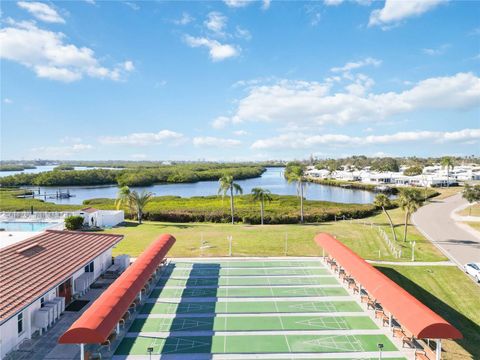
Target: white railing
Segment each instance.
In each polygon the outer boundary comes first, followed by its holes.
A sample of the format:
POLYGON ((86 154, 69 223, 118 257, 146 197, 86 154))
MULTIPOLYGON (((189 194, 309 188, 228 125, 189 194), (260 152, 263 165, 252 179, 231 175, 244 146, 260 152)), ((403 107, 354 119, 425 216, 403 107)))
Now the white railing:
POLYGON ((56 222, 64 219, 69 216, 76 215, 76 212, 38 212, 23 211, 19 212, 0 212, 0 221, 35 221, 56 222))

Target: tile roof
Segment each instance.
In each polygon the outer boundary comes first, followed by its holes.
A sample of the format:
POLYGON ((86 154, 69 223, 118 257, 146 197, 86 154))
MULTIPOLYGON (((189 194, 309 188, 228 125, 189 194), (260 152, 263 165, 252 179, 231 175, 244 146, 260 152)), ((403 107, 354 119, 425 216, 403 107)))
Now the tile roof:
POLYGON ((91 207, 86 207, 88 208, 81 209, 81 211, 89 213, 93 213, 99 211, 98 209, 91 207))
POLYGON ((0 249, 0 324, 27 306, 48 291, 63 282, 73 274, 102 253, 110 248, 123 239, 123 235, 67 231, 47 230, 40 234, 6 247, 0 249))

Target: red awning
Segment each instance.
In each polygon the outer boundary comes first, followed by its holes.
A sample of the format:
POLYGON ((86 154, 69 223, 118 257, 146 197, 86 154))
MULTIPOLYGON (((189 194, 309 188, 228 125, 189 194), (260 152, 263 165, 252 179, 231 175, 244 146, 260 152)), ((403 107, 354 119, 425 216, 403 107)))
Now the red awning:
POLYGON ((327 252, 342 267, 366 289, 368 293, 380 303, 384 309, 393 315, 398 321, 403 326, 417 338, 442 339, 458 339, 463 337, 461 333, 449 323, 430 309, 393 281, 365 261, 345 245, 328 234, 323 233, 315 236, 315 242, 327 252))
POLYGON ((67 344, 68 343, 78 344, 83 343, 101 343, 106 340, 129 307, 156 269, 174 243, 176 238, 168 234, 163 234, 149 246, 125 272, 117 279, 108 288, 85 312, 80 318, 75 321, 72 325, 59 339, 59 343, 67 344))

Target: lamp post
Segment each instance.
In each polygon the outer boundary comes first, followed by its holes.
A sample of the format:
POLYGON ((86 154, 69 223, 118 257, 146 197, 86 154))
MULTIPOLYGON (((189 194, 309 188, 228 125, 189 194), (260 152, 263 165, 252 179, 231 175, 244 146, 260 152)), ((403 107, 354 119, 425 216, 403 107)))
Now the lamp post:
POLYGON ((154 347, 149 347, 148 346, 147 351, 149 354, 149 359, 151 360, 152 353, 154 349, 152 348, 154 347))
POLYGON ((382 343, 378 343, 380 344, 377 344, 377 348, 379 349, 379 360, 383 359, 382 358, 382 350, 384 346, 382 343))
POLYGON ((412 243, 411 241, 412 251, 412 262, 416 261, 415 260, 415 247, 416 243, 414 240, 412 243))

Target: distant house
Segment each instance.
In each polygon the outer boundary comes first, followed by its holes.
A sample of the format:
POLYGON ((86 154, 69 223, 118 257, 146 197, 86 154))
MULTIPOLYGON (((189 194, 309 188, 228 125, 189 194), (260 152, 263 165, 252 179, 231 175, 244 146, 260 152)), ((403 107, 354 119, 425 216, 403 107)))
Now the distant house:
POLYGON ((52 230, 47 230, 40 234, 0 249, 0 256, 2 260, 0 268, 0 297, 1 301, 0 312, 0 359, 4 358, 7 353, 18 348, 23 341, 43 332, 52 325, 72 300, 74 295, 86 290, 112 263, 112 249, 124 236, 100 233, 88 233, 52 230))
POLYGON ((92 207, 88 207, 79 211, 78 214, 84 218, 84 225, 100 227, 112 227, 118 225, 124 221, 124 210, 100 210, 92 207))

